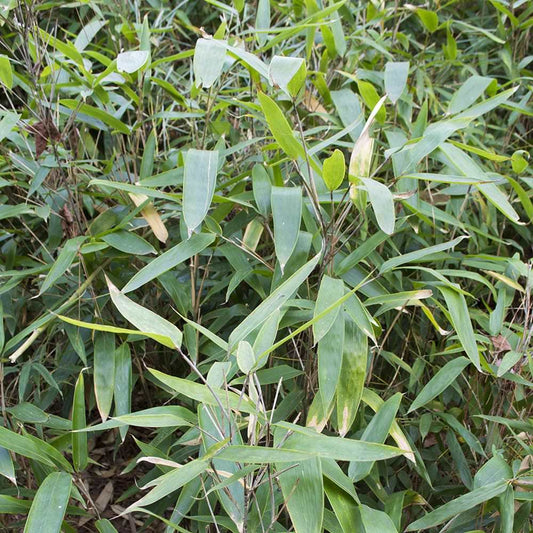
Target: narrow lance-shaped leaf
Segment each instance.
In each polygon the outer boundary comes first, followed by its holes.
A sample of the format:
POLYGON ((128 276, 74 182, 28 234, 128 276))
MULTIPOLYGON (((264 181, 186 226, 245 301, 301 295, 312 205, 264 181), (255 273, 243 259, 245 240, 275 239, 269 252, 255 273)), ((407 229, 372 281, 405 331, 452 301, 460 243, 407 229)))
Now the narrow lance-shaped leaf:
POLYGON ((442 367, 437 373, 425 386, 413 402, 408 412, 411 412, 423 406, 437 396, 453 383, 470 362, 466 357, 457 357, 442 367))
MULTIPOLYGON (((279 481, 291 520, 293 526, 296 533, 321 533, 324 509, 323 475, 319 458, 313 458, 296 463, 292 468, 288 469, 279 477, 279 481)), ((278 471, 286 468, 287 464, 279 464, 278 471)))
POLYGON ((437 286, 444 297, 451 317, 452 324, 457 333, 464 350, 479 371, 480 369, 480 358, 468 309, 465 298, 463 294, 449 287, 443 286, 437 286))
POLYGON ((43 282, 39 294, 43 293, 53 286, 56 281, 62 276, 71 265, 81 245, 85 241, 85 237, 81 236, 70 239, 66 242, 43 282))
MULTIPOLYGON (((314 317, 318 316, 334 303, 344 296, 345 290, 343 280, 331 278, 330 276, 324 275, 321 281, 316 301, 314 312, 314 317)), ((315 343, 317 343, 325 336, 332 326, 341 309, 340 305, 321 318, 317 319, 313 326, 313 334, 315 343)))
POLYGON ((94 387, 96 402, 101 418, 105 421, 109 415, 113 398, 114 388, 115 362, 115 341, 113 333, 103 332, 95 332, 94 339, 94 387))
POLYGON ((111 298, 121 315, 138 329, 140 333, 145 332, 162 336, 167 338, 170 345, 179 348, 182 340, 182 332, 175 326, 157 314, 132 301, 121 292, 118 289, 108 278, 107 282, 111 298))
POLYGON ((85 398, 85 394, 83 372, 80 372, 74 391, 72 414, 72 429, 74 430, 72 434, 72 454, 74 466, 76 471, 80 472, 84 470, 88 463, 87 435, 84 433, 78 433, 74 431, 86 427, 85 398))
POLYGON ((407 82, 409 67, 409 62, 394 62, 388 61, 385 67, 385 74, 384 78, 385 82, 385 89, 388 96, 392 103, 396 103, 402 94, 407 82))
MULTIPOLYGON (((115 375, 114 390, 115 412, 115 416, 125 415, 131 412, 132 382, 132 366, 130 349, 128 343, 124 343, 116 349, 115 356, 115 375)), ((127 427, 120 427, 120 433, 123 441, 127 432, 127 427)))
POLYGON ((188 229, 189 237, 198 228, 206 216, 213 197, 216 183, 216 178, 218 163, 218 151, 202 150, 190 149, 187 153, 185 160, 184 176, 183 181, 183 216, 188 229))
POLYGON ((392 193, 390 191, 388 187, 379 182, 369 178, 362 178, 361 180, 366 188, 378 225, 383 232, 390 235, 394 232, 395 220, 395 211, 392 193))
POLYGON ((448 242, 433 246, 426 247, 415 251, 392 258, 384 262, 380 268, 380 273, 382 274, 404 264, 420 260, 429 255, 447 250, 454 247, 468 236, 461 236, 448 242))
POLYGON ((4 55, 0 55, 0 81, 4 84, 7 89, 11 89, 13 85, 13 74, 10 62, 8 57, 4 55))
POLYGON ((300 187, 273 187, 272 190, 271 202, 274 225, 274 236, 276 255, 279 261, 282 273, 286 264, 293 252, 297 242, 301 222, 302 204, 302 191, 300 187))
POLYGON ((319 390, 325 410, 332 404, 339 383, 343 358, 345 325, 344 324, 344 313, 338 313, 328 332, 324 335, 318 343, 318 372, 319 390))
POLYGON ((297 159, 306 155, 303 147, 297 139, 284 114, 277 104, 269 97, 263 93, 259 92, 258 96, 261 106, 269 127, 276 141, 284 152, 292 159, 297 159))
POLYGON ((25 524, 24 533, 60 533, 63 520, 70 495, 72 480, 70 475, 64 472, 53 472, 46 477, 36 493, 25 524))
POLYGON ((500 480, 493 483, 474 490, 455 499, 450 501, 419 519, 412 523, 407 527, 406 531, 419 531, 435 527, 450 519, 467 511, 486 501, 503 493, 509 484, 505 481, 500 480))
MULTIPOLYGON (((396 393, 380 406, 369 424, 365 429, 361 437, 361 441, 369 442, 382 443, 386 440, 399 408, 402 396, 400 393, 396 393)), ((350 463, 348 473, 351 478, 356 482, 361 480, 368 476, 372 468, 373 463, 350 463)))
POLYGON ((354 322, 347 317, 345 321, 345 339, 343 351, 341 372, 337 390, 337 416, 339 433, 342 438, 348 433, 356 417, 358 410, 364 387, 368 355, 368 338, 354 322))
POLYGON ((320 258, 320 254, 317 254, 284 282, 261 303, 257 308, 252 311, 230 335, 229 344, 230 351, 233 350, 237 343, 245 338, 268 318, 277 309, 281 308, 307 278, 311 273, 317 264, 320 258))
POLYGON ((366 533, 397 533, 397 530, 392 520, 385 512, 371 508, 365 505, 359 505, 359 511, 364 528, 366 533))
POLYGON ((165 252, 160 256, 154 259, 132 277, 123 289, 122 293, 133 291, 175 267, 195 255, 201 252, 215 240, 215 235, 206 233, 193 234, 188 240, 183 241, 165 252))

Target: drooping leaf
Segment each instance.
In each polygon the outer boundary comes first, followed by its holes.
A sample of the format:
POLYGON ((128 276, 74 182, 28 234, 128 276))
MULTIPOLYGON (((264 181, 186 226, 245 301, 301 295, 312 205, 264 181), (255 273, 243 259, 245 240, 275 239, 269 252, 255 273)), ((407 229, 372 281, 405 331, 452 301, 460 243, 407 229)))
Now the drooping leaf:
POLYGON ((117 288, 108 278, 107 283, 112 301, 122 316, 136 327, 140 333, 145 332, 162 336, 167 338, 172 345, 178 348, 181 346, 182 334, 178 328, 160 316, 155 313, 132 301, 121 292, 117 288))
POLYGON ((388 61, 385 67, 385 74, 384 78, 385 82, 385 90, 392 103, 396 103, 402 94, 407 82, 409 67, 409 62, 394 62, 388 61))
POLYGON ((272 187, 271 198, 271 202, 274 225, 274 235, 276 255, 279 261, 282 272, 293 252, 297 241, 301 222, 302 204, 302 191, 300 187, 272 187))
POLYGON ((97 407, 103 421, 105 421, 109 415, 112 403, 114 391, 115 363, 115 339, 113 334, 108 332, 102 332, 96 331, 94 337, 94 389, 97 407))
POLYGON ((197 40, 194 53, 193 68, 196 83, 198 87, 210 88, 216 82, 223 70, 226 53, 226 49, 223 42, 216 39, 211 39, 201 38, 197 40))
POLYGON ((215 188, 218 162, 218 151, 202 150, 190 149, 187 153, 185 161, 184 176, 183 180, 184 184, 183 193, 183 216, 188 229, 189 237, 201 224, 208 212, 213 196, 215 188))

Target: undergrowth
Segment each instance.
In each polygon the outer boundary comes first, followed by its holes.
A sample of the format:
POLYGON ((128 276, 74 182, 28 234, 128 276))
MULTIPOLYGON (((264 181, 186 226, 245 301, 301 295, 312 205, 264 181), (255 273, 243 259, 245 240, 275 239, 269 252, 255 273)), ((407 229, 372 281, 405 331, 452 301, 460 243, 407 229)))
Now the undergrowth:
POLYGON ((532 469, 532 178, 530 162, 532 126, 533 4, 525 0, 421 2, 300 0, 132 2, 6 0, 0 3, 0 409, 0 510, 4 531, 43 531, 320 532, 475 531, 530 532, 532 469))

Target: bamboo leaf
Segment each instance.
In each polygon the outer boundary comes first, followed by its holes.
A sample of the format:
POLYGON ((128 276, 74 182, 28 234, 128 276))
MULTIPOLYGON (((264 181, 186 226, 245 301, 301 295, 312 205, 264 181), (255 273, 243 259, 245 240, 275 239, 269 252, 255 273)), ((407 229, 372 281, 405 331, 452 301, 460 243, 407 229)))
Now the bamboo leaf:
POLYGON ((24 533, 60 533, 70 494, 72 482, 71 476, 63 472, 55 472, 48 475, 39 488, 32 503, 24 529, 24 533))
POLYGON ((184 176, 183 181, 183 216, 188 229, 189 238, 194 231, 195 233, 207 214, 212 200, 216 184, 216 179, 218 163, 218 151, 200 150, 190 149, 187 153, 185 160, 184 176))

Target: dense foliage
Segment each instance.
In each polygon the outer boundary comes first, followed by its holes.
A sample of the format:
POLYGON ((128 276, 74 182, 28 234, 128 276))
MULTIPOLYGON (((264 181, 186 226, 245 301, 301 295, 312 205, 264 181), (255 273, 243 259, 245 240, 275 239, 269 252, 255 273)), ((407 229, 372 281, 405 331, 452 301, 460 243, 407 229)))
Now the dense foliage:
POLYGON ((5 0, 0 3, 0 347, 1 358, 0 511, 6 531, 84 531, 281 532, 530 531, 533 428, 531 394, 533 375, 532 175, 529 160, 532 134, 533 4, 526 0, 432 1, 416 5, 390 0, 361 2, 316 0, 81 2, 5 0))

